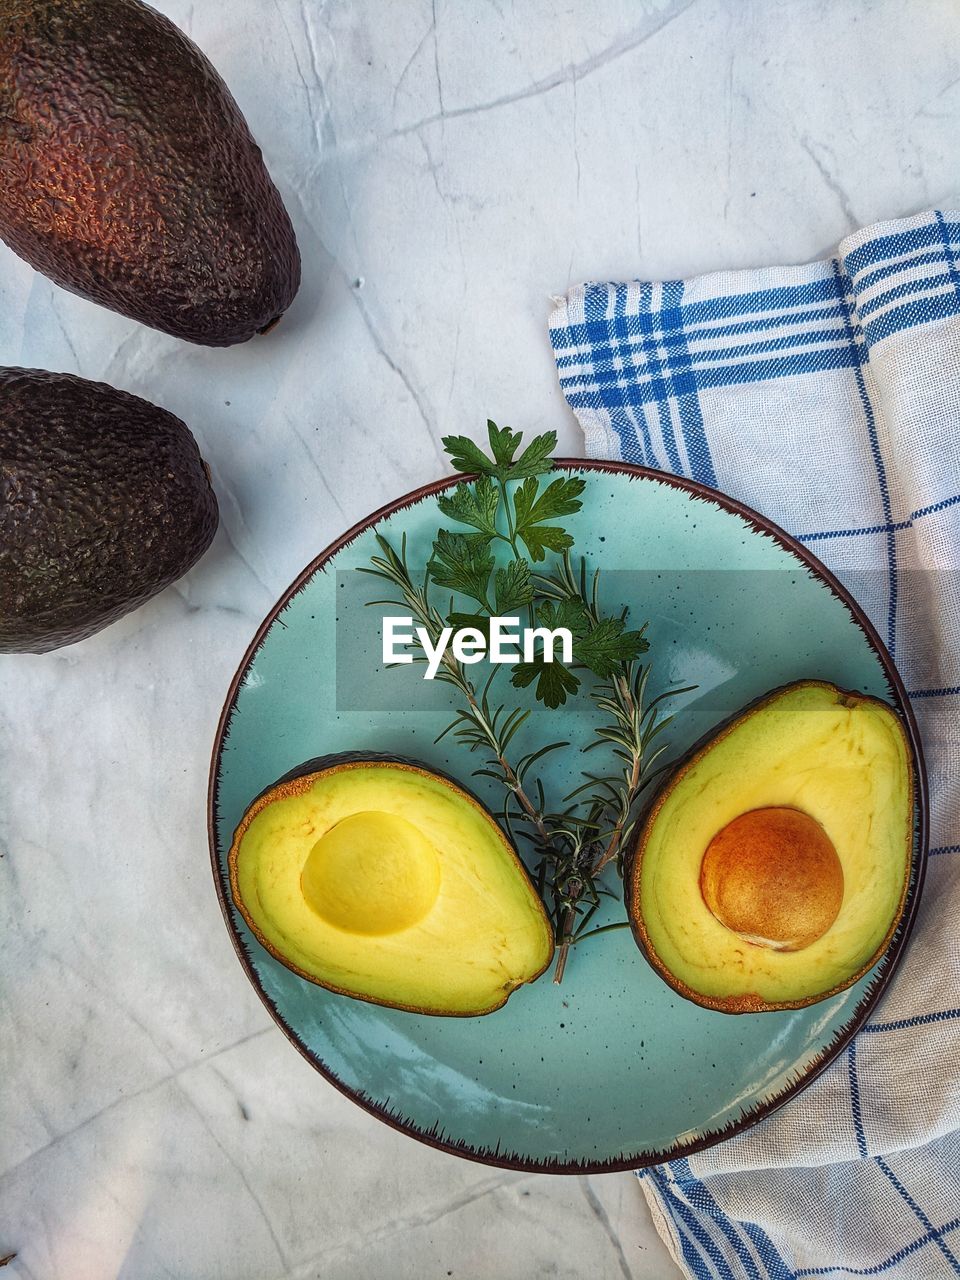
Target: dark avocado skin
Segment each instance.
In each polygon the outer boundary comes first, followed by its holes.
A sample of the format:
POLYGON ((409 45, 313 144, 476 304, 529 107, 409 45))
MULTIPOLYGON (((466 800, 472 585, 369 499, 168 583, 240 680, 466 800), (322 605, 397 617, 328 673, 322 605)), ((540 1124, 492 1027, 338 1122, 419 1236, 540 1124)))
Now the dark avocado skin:
MULTIPOLYGON (((258 800, 283 784, 340 766, 358 764, 391 764, 411 767, 443 779, 468 796, 499 826, 495 817, 487 805, 469 788, 451 774, 415 758, 391 753, 355 750, 331 753, 308 760, 290 770, 261 791, 251 802, 248 808, 258 800)), ((509 843, 516 853, 514 841, 510 838, 509 843)))
POLYGON ((130 394, 69 375, 19 369, 0 369, 0 652, 46 652, 87 637, 144 603, 187 571, 210 545, 218 524, 218 506, 194 437, 184 423, 172 414, 130 394))
POLYGON ((0 237, 27 262, 61 286, 142 323, 191 342, 220 347, 242 342, 273 326, 291 304, 300 284, 300 259, 293 227, 243 116, 223 81, 201 51, 167 19, 137 0, 0 0, 0 237))
POLYGON ((312 758, 291 769, 259 793, 254 802, 281 784, 292 781, 339 766, 350 764, 381 763, 411 766, 446 777, 452 782, 454 780, 418 760, 408 757, 382 752, 356 750, 352 751, 335 752, 312 758))

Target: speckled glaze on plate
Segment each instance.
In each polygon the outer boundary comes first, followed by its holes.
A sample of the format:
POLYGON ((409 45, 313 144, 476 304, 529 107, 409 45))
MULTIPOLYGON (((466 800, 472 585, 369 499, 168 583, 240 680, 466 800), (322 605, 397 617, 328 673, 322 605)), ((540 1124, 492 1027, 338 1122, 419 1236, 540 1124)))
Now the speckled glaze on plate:
MULTIPOLYGON (((926 856, 927 796, 918 733, 902 683, 874 630, 848 594, 806 549, 758 515, 706 487, 626 464, 566 461, 587 483, 583 511, 569 522, 578 548, 605 571, 613 605, 628 602, 634 624, 648 618, 656 685, 697 683, 698 689, 675 702, 669 754, 677 755, 717 723, 760 695, 797 678, 820 678, 886 699, 901 713, 912 744, 917 795, 913 869, 904 918, 884 958, 862 981, 830 1000, 796 1011, 733 1017, 685 1002, 648 967, 627 929, 604 934, 573 950, 562 987, 545 977, 515 993, 503 1009, 481 1018, 436 1018, 404 1013, 335 995, 293 974, 260 947, 231 903, 226 868, 227 849, 245 806, 267 785, 307 758, 343 750, 389 751, 422 760, 460 778, 496 810, 497 792, 469 774, 478 762, 449 739, 433 742, 450 717, 446 693, 419 684, 418 668, 381 669, 378 611, 356 606, 381 594, 375 581, 354 573, 376 551, 375 530, 397 540, 405 532, 411 563, 423 563, 441 518, 434 497, 456 481, 440 481, 375 514, 318 557, 284 595, 256 635, 228 693, 214 749, 209 792, 209 837, 215 879, 227 925, 246 972, 277 1022, 305 1057, 339 1089, 384 1121, 431 1145, 490 1164, 541 1172, 576 1173, 634 1168, 697 1151, 759 1120, 802 1088, 833 1059, 876 1003, 902 952, 916 910, 926 856)), ((575 782, 584 763, 574 748, 550 757, 542 781, 557 798, 575 782)), ((564 710, 558 735, 578 745, 589 742, 592 717, 580 698, 576 710, 564 710)), ((620 903, 609 902, 597 924, 623 917, 620 903)))

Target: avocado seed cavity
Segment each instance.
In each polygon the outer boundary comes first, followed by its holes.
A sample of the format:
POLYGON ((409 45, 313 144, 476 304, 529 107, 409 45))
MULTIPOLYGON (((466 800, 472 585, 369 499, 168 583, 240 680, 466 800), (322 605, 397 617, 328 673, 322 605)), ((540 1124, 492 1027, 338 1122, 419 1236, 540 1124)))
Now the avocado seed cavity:
POLYGON ((308 905, 329 924, 352 934, 387 935, 409 928, 425 916, 437 899, 440 883, 440 859, 434 846, 416 826, 396 814, 363 810, 337 822, 312 846, 301 873, 301 889, 308 905))
POLYGON ((720 923, 752 944, 785 951, 802 950, 825 934, 839 914, 844 888, 843 870, 835 848, 820 823, 802 811, 787 807, 766 807, 745 812, 727 824, 711 839, 701 863, 700 891, 707 906, 720 923))

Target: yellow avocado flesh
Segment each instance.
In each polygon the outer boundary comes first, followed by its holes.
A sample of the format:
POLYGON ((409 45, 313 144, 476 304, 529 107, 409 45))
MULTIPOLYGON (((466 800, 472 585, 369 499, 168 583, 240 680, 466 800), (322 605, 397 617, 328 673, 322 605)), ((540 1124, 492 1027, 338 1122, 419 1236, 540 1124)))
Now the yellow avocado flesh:
POLYGON ((804 682, 775 693, 738 718, 680 768, 650 814, 640 834, 628 899, 639 935, 656 967, 684 994, 704 1004, 737 1012, 803 1005, 849 985, 878 959, 902 910, 909 875, 913 830, 912 770, 906 735, 897 715, 882 702, 817 682, 804 682), (777 810, 798 814, 792 843, 782 832, 759 829, 759 852, 740 836, 732 841, 724 865, 706 855, 720 835, 748 817, 777 810))
POLYGON ((440 854, 416 826, 398 815, 374 811, 353 814, 337 822, 313 845, 301 872, 301 887, 308 905, 328 922, 344 931, 360 934, 383 935, 407 929, 423 918, 435 903, 440 887, 440 854))
POLYGON ((339 764, 274 788, 252 806, 237 833, 229 860, 236 902, 261 942, 279 959, 304 976, 336 991, 387 1005, 427 1013, 478 1015, 499 1007, 516 987, 536 978, 548 964, 553 951, 552 933, 544 909, 516 856, 492 817, 470 796, 446 780, 414 765, 373 762, 339 764))

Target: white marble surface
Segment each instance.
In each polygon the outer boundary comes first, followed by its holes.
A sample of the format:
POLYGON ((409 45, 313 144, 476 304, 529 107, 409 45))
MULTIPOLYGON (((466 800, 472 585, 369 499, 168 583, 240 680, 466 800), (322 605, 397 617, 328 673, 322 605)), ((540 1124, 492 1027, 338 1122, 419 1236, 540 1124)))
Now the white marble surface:
POLYGON ((950 0, 596 0, 559 6, 555 0, 234 0, 229 4, 159 3, 212 55, 247 114, 296 222, 305 261, 305 286, 290 315, 272 336, 228 353, 187 347, 63 293, 0 250, 0 362, 77 372, 147 396, 186 418, 211 464, 224 518, 216 545, 190 577, 138 613, 84 644, 44 657, 0 658, 0 1255, 17 1250, 10 1280, 305 1280, 309 1278, 668 1277, 678 1274, 656 1237, 635 1181, 626 1175, 573 1179, 500 1173, 428 1150, 365 1116, 316 1076, 275 1029, 242 974, 219 916, 205 845, 204 796, 210 745, 229 678, 262 615, 306 561, 359 516, 441 471, 440 434, 480 431, 487 415, 531 431, 557 427, 565 450, 579 452, 578 433, 558 391, 544 327, 551 295, 586 277, 676 275, 709 268, 806 259, 824 252, 856 224, 958 202, 957 128, 960 123, 960 15, 950 0))

